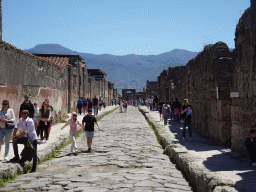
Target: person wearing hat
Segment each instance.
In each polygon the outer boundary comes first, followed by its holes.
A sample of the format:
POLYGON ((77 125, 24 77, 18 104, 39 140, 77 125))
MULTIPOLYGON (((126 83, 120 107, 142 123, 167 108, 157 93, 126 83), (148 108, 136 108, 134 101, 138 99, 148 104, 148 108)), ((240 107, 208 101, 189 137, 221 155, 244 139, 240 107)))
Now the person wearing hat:
POLYGON ((65 128, 66 126, 70 125, 70 137, 72 141, 71 149, 71 153, 74 153, 74 151, 77 155, 78 151, 76 143, 76 139, 75 141, 77 134, 77 125, 81 126, 84 130, 85 127, 82 124, 81 125, 77 119, 77 115, 76 112, 73 112, 71 118, 72 119, 69 119, 67 123, 61 128, 61 130, 65 128))
POLYGON ((92 109, 88 110, 88 114, 83 117, 82 123, 84 127, 84 129, 87 139, 88 151, 91 152, 91 151, 92 140, 94 136, 94 124, 95 122, 99 129, 100 130, 99 126, 96 119, 94 115, 92 115, 92 110, 90 110, 92 109))
MULTIPOLYGON (((21 117, 18 122, 14 129, 13 134, 13 138, 12 136, 13 142, 13 149, 15 157, 9 161, 13 162, 20 161, 18 149, 18 145, 16 144, 24 144, 27 138, 30 140, 34 148, 33 160, 31 173, 36 171, 37 159, 37 145, 38 141, 33 119, 29 117, 29 111, 27 110, 23 110, 21 113, 21 117), (16 135, 18 128, 19 128, 22 127, 23 131, 20 135, 16 135)), ((24 163, 22 160, 21 161, 21 163, 24 163)))
POLYGON ((29 99, 29 95, 25 95, 24 98, 24 102, 21 104, 19 114, 19 118, 21 118, 21 112, 24 110, 28 110, 29 112, 29 117, 32 118, 34 117, 34 107, 30 100, 29 99))

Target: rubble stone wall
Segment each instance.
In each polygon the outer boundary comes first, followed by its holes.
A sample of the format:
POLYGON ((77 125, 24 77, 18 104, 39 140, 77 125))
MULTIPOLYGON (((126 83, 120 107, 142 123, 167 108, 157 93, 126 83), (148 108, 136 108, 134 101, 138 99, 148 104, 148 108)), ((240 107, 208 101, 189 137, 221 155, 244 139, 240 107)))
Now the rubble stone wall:
POLYGON ((50 101, 51 105, 53 105, 55 112, 55 120, 65 117, 68 111, 68 86, 67 82, 68 76, 68 70, 63 70, 56 65, 52 63, 46 61, 38 57, 21 50, 5 42, 1 41, 0 44, 0 86, 1 98, 0 102, 5 99, 8 99, 11 105, 14 109, 15 115, 18 120, 19 107, 24 99, 24 95, 27 94, 31 96, 30 98, 32 102, 37 101, 40 106, 47 97, 50 101))
POLYGON ((247 152, 244 146, 244 140, 246 136, 246 129, 252 125, 254 120, 256 116, 256 11, 256 2, 253 0, 251 3, 251 7, 246 10, 240 19, 238 23, 236 28, 235 39, 234 62, 234 71, 233 90, 239 93, 239 97, 232 99, 231 115, 232 119, 232 142, 231 149, 238 152, 242 154, 246 154, 247 152))

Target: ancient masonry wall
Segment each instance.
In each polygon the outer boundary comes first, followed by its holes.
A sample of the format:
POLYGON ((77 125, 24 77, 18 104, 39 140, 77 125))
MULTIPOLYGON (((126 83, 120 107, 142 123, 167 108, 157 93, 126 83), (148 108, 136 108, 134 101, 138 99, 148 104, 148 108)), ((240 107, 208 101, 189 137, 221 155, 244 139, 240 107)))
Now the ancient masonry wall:
POLYGON ((233 90, 239 93, 239 97, 232 99, 231 115, 232 119, 232 132, 231 147, 233 151, 236 151, 242 154, 246 154, 246 150, 244 146, 244 139, 246 136, 246 129, 252 125, 254 120, 256 116, 256 10, 256 1, 254 0, 251 3, 251 7, 246 10, 240 19, 238 23, 236 28, 235 39, 234 62, 234 69, 233 90))
MULTIPOLYGON (((223 145, 230 146, 231 144, 231 99, 229 95, 231 90, 232 82, 231 84, 233 70, 232 57, 231 59, 232 54, 229 50, 228 46, 225 43, 219 42, 215 44, 206 46, 202 52, 198 54, 196 58, 189 61, 186 66, 177 67, 173 68, 169 68, 167 76, 163 74, 167 80, 164 82, 169 84, 169 97, 178 98, 183 103, 184 99, 188 99, 194 110, 193 115, 193 129, 202 136, 208 138, 216 143, 219 143, 223 145)), ((166 94, 163 90, 163 95, 166 94)))
POLYGON ((0 45, 0 86, 1 84, 0 90, 1 100, 8 99, 12 108, 13 108, 15 113, 16 119, 18 119, 19 106, 23 101, 24 95, 27 94, 31 96, 31 101, 36 101, 40 106, 45 99, 49 98, 52 105, 53 105, 55 112, 55 120, 65 117, 68 111, 68 95, 67 70, 63 70, 56 65, 52 63, 46 61, 38 57, 21 50, 1 40, 0 45))

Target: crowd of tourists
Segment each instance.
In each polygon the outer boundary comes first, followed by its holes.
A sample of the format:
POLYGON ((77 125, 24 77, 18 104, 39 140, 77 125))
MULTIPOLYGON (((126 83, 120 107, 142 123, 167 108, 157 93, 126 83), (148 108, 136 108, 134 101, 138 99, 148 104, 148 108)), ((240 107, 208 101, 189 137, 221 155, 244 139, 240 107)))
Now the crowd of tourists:
POLYGON ((99 110, 100 112, 103 106, 104 110, 106 107, 107 102, 106 98, 100 98, 102 97, 97 98, 95 94, 94 98, 90 99, 89 97, 85 98, 83 97, 79 97, 79 100, 77 102, 77 110, 79 115, 88 113, 89 109, 93 109, 94 111, 94 113, 95 117, 98 113, 99 110))
POLYGON ((168 124, 168 120, 170 117, 170 120, 178 123, 180 122, 184 123, 183 132, 183 140, 185 140, 186 130, 188 127, 189 135, 189 139, 192 141, 191 120, 191 114, 193 110, 192 106, 190 105, 188 99, 184 100, 183 104, 182 106, 178 98, 174 98, 176 99, 171 98, 171 101, 165 101, 161 98, 159 99, 156 97, 150 97, 152 98, 148 98, 145 102, 147 106, 151 111, 155 110, 159 111, 160 119, 160 121, 164 121, 165 126, 166 125, 168 124))
MULTIPOLYGON (((31 161, 33 158, 32 168, 31 172, 35 172, 37 163, 37 145, 40 144, 47 143, 52 125, 53 119, 53 107, 49 103, 49 99, 45 99, 42 104, 40 109, 37 102, 32 103, 27 95, 25 95, 23 103, 20 106, 19 115, 19 119, 17 123, 15 123, 15 115, 13 109, 11 108, 8 100, 4 100, 2 103, 2 107, 0 111, 0 142, 3 143, 3 139, 5 138, 4 142, 5 146, 4 161, 9 161, 8 157, 10 140, 12 139, 14 156, 9 162, 18 162, 23 166, 26 160, 31 161), (20 155, 18 151, 18 144, 24 144, 24 148, 20 155), (41 139, 38 141, 39 134, 41 139), (21 131, 18 130, 22 127, 21 131), (19 158, 21 154, 22 158, 19 158)), ((95 116, 97 115, 102 106, 105 108, 106 106, 106 100, 99 98, 99 99, 95 96, 91 101, 88 97, 87 99, 81 98, 77 101, 77 108, 80 114, 82 114, 81 109, 83 109, 84 116, 81 124, 77 119, 77 113, 73 112, 70 119, 68 121, 61 129, 62 131, 66 126, 70 125, 70 135, 72 142, 71 148, 71 152, 79 153, 78 151, 75 139, 77 134, 77 125, 81 126, 85 132, 87 138, 88 152, 92 152, 91 151, 92 140, 94 136, 94 122, 98 127, 100 131, 100 129, 95 116), (92 109, 94 109, 95 117, 92 113, 92 109)), ((1 145, 0 146, 0 153, 1 151, 1 145)))
MULTIPOLYGON (((193 142, 192 137, 191 116, 193 109, 188 100, 184 100, 183 105, 179 102, 178 98, 173 99, 172 97, 170 102, 159 99, 156 97, 150 97, 152 98, 148 98, 145 102, 149 110, 158 110, 160 115, 160 121, 164 121, 164 124, 167 125, 169 119, 174 122, 180 123, 178 122, 180 122, 184 124, 183 129, 183 142, 185 139, 186 131, 188 128, 189 136, 190 140, 193 142)), ((251 161, 251 165, 255 167, 256 167, 256 117, 255 119, 253 125, 247 129, 247 135, 245 141, 245 148, 246 146, 251 161)))

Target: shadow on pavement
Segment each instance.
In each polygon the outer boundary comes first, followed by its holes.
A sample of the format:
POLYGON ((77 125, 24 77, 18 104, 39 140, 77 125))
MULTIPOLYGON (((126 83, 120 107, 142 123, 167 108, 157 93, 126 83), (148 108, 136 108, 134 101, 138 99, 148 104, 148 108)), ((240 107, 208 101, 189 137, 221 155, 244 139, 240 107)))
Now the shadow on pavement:
POLYGON ((213 172, 223 172, 224 175, 230 175, 226 178, 236 180, 235 185, 236 190, 241 191, 256 191, 256 168, 252 168, 249 158, 243 157, 237 153, 231 151, 226 147, 219 146, 206 139, 203 138, 193 131, 193 126, 192 129, 192 135, 193 141, 189 140, 188 130, 186 130, 186 138, 183 142, 183 131, 184 123, 177 123, 170 120, 169 122, 169 129, 173 134, 174 132, 175 138, 180 141, 178 142, 182 145, 188 150, 205 153, 207 159, 203 161, 203 165, 208 169, 213 172), (237 177, 232 179, 232 175, 234 177, 234 171, 237 177))

